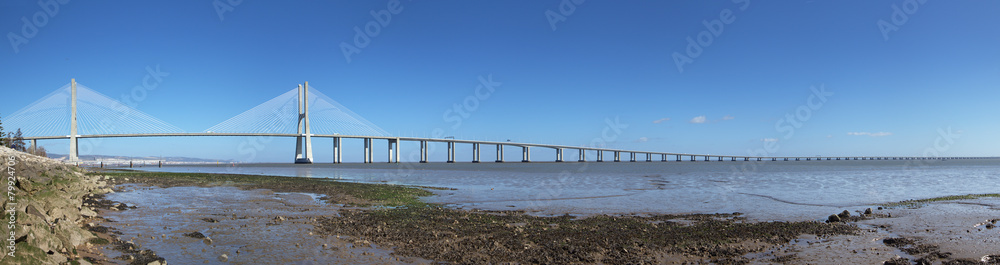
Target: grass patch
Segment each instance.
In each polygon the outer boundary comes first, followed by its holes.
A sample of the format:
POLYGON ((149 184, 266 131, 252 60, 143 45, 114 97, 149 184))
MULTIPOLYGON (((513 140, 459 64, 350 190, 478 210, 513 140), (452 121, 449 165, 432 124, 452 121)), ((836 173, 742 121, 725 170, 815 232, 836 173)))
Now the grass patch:
POLYGON ((955 195, 938 197, 923 199, 913 200, 909 200, 897 202, 889 203, 882 204, 881 206, 889 208, 898 208, 902 207, 909 208, 919 208, 929 203, 943 201, 948 201, 963 200, 985 198, 1000 198, 1000 194, 970 194, 966 195, 955 195))
POLYGON ((87 174, 108 176, 118 182, 141 183, 163 187, 190 186, 210 186, 231 185, 243 188, 257 188, 268 189, 278 192, 306 192, 326 195, 325 199, 329 202, 361 206, 387 206, 391 207, 408 206, 425 206, 418 198, 434 194, 421 188, 397 185, 342 182, 328 179, 293 177, 229 174, 189 173, 122 171, 92 172, 87 174))

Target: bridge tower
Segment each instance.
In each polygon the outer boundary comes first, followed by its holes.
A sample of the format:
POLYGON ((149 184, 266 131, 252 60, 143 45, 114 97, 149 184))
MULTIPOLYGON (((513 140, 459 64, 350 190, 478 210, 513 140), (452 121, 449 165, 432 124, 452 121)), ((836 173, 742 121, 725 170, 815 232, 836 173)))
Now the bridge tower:
POLYGON ((305 85, 299 85, 298 90, 298 100, 299 110, 297 126, 298 128, 297 132, 299 135, 296 139, 296 145, 295 164, 311 164, 313 161, 313 157, 311 135, 309 121, 308 87, 308 82, 305 82, 305 85))
POLYGON ((75 162, 79 161, 78 145, 77 118, 77 89, 75 79, 71 79, 71 103, 70 136, 69 134, 70 139, 69 162, 75 162))

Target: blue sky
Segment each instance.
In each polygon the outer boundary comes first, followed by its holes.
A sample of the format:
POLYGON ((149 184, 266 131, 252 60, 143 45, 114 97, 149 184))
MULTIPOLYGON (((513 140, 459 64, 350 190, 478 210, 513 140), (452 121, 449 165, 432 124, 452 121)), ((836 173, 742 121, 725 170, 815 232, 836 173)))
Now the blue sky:
MULTIPOLYGON (((435 128, 460 138, 587 145, 601 136, 609 118, 628 126, 607 138, 609 147, 657 151, 744 155, 772 143, 768 155, 998 155, 1000 126, 995 117, 1000 81, 1000 3, 993 1, 825 1, 773 2, 755 1, 592 1, 279 1, 221 1, 58 2, 58 10, 29 1, 4 1, 0 6, 0 28, 7 41, 0 45, 0 89, 3 93, 0 116, 5 117, 68 83, 71 78, 101 93, 117 98, 141 84, 149 66, 170 74, 136 106, 140 110, 189 132, 199 132, 279 95, 305 81, 393 135, 428 136, 435 128), (445 112, 474 95, 481 76, 501 84, 457 125, 445 112), (392 15, 348 62, 341 44, 355 46, 356 28, 379 22, 371 13, 392 15), (811 87, 832 93, 820 107, 811 87), (23 17, 38 30, 25 32, 23 17), (678 67, 684 56, 691 60, 678 67)), ((131 155, 173 155, 248 160, 232 150, 247 139, 110 139, 92 152, 131 155)), ((290 162, 294 146, 291 139, 273 139, 252 161, 290 162)), ((329 161, 330 140, 316 141, 316 161, 329 161)), ((360 159, 359 141, 347 141, 347 161, 360 159)), ((67 152, 66 141, 41 142, 55 153, 67 152)), ((535 151, 540 160, 551 156, 550 151, 535 151)), ((443 159, 444 151, 431 156, 443 159)))

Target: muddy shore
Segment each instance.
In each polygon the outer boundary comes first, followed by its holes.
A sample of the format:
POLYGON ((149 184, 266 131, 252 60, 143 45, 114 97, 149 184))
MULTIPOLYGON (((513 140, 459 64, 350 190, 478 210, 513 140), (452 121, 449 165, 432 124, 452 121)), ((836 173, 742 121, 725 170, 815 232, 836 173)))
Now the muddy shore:
MULTIPOLYGON (((297 257, 303 260, 378 263, 415 263, 442 262, 474 264, 511 262, 525 264, 681 264, 686 263, 749 264, 837 264, 841 263, 882 264, 996 264, 998 230, 987 229, 985 224, 1000 218, 1000 201, 994 196, 970 196, 888 204, 883 209, 845 209, 834 222, 813 221, 799 222, 750 222, 737 213, 704 215, 574 216, 538 217, 515 211, 484 211, 455 209, 439 205, 421 203, 413 198, 426 195, 419 188, 394 186, 376 196, 356 194, 359 189, 330 186, 313 180, 283 177, 170 173, 114 173, 109 175, 111 182, 147 192, 182 187, 210 188, 224 186, 246 191, 265 192, 287 192, 316 195, 327 209, 334 208, 337 214, 311 214, 295 217, 303 226, 287 231, 289 237, 311 238, 297 248, 314 248, 309 257, 297 257), (952 239, 953 234, 943 234, 949 227, 977 229, 982 235, 952 239), (336 259, 317 259, 314 255, 327 255, 336 259), (965 218, 947 218, 957 212, 965 218), (919 234, 915 227, 923 227, 919 234)), ((205 212, 187 217, 193 220, 229 215, 245 205, 236 204, 205 212)), ((232 219, 248 218, 269 224, 288 216, 275 215, 237 216, 232 219)), ((229 261, 239 261, 234 252, 228 252, 229 261)), ((204 227, 192 229, 212 232, 212 228, 204 227)), ((296 205, 288 210, 301 209, 302 205, 296 205)), ((219 254, 204 257, 207 261, 219 254)))
POLYGON ((460 209, 420 201, 435 188, 337 182, 320 179, 286 177, 185 173, 117 172, 87 172, 49 160, 17 154, 18 201, 4 201, 4 207, 17 207, 16 256, 0 256, 2 264, 228 264, 428 264, 441 262, 463 264, 506 263, 539 264, 1000 264, 1000 229, 995 228, 1000 218, 1000 194, 960 196, 859 207, 808 222, 752 222, 739 213, 680 215, 649 215, 535 216, 517 211, 488 211, 460 209))

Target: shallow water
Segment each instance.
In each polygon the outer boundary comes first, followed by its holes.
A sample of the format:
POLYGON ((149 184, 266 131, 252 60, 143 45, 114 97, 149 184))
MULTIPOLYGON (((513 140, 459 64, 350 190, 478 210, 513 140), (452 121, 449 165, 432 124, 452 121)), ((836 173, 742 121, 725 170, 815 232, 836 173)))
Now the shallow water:
POLYGON ((756 220, 815 220, 843 210, 887 202, 951 195, 997 192, 1000 188, 1000 160, 904 161, 757 161, 574 163, 486 163, 324 164, 301 165, 287 164, 251 164, 232 167, 202 166, 143 168, 152 171, 230 173, 327 178, 360 182, 446 187, 456 190, 434 191, 440 195, 425 199, 430 202, 451 204, 456 207, 504 210, 523 210, 540 215, 661 213, 668 214, 691 213, 741 212, 756 220))
MULTIPOLYGON (((135 208, 122 211, 108 211, 101 215, 114 222, 104 223, 120 231, 122 240, 135 242, 142 249, 150 249, 167 260, 169 264, 380 264, 395 260, 387 251, 364 246, 355 246, 339 237, 313 235, 313 218, 337 216, 339 207, 318 200, 316 194, 300 193, 277 193, 262 189, 252 190, 243 190, 233 187, 194 187, 152 188, 135 185, 126 185, 126 191, 107 194, 108 199, 127 203, 135 208), (212 240, 197 239, 184 235, 193 232, 201 233, 212 240), (224 254, 228 257, 220 258, 224 254)), ((103 249, 107 256, 116 257, 122 254, 111 249, 103 249)))

